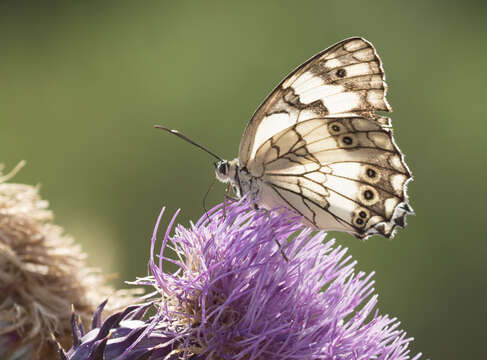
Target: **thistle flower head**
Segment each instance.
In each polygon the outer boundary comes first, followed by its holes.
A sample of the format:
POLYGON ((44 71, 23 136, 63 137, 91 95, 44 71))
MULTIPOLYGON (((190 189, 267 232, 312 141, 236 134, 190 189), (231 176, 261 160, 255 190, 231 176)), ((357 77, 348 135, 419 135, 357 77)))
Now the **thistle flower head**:
MULTIPOLYGON (((177 224, 174 236, 169 236, 169 231, 174 223, 174 217, 165 236, 158 256, 151 254, 149 265, 152 276, 140 279, 135 283, 154 286, 160 296, 157 315, 152 318, 152 324, 164 324, 164 330, 179 342, 172 354, 188 359, 354 359, 406 360, 410 358, 408 347, 410 340, 399 328, 398 321, 374 310, 378 299, 374 293, 372 275, 354 271, 355 263, 341 246, 335 246, 333 239, 323 244, 325 233, 315 233, 303 227, 295 216, 283 210, 266 211, 250 209, 245 199, 224 208, 218 207, 189 228, 177 224), (168 262, 174 264, 178 269, 172 274, 167 271, 168 262), (169 258, 167 254, 171 249, 175 255, 169 258)), ((156 233, 152 239, 152 252, 156 245, 156 233)))
POLYGON ((73 347, 66 353, 58 343, 57 345, 61 360, 95 360, 114 359, 135 360, 162 359, 172 351, 172 340, 170 336, 164 335, 157 327, 148 333, 151 323, 141 320, 152 304, 142 304, 130 306, 124 310, 111 315, 101 322, 102 312, 107 302, 105 301, 95 310, 90 330, 85 334, 83 325, 73 311, 71 325, 73 340, 73 347), (131 345, 136 343, 136 345, 126 351, 131 345))

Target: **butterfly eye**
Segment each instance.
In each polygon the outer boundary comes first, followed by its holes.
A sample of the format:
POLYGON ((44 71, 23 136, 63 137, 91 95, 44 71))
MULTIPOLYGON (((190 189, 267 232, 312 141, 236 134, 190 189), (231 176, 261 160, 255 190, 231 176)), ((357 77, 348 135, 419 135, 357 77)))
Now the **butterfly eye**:
POLYGON ((222 174, 223 175, 227 175, 228 171, 228 164, 225 162, 223 162, 218 165, 218 172, 222 174))

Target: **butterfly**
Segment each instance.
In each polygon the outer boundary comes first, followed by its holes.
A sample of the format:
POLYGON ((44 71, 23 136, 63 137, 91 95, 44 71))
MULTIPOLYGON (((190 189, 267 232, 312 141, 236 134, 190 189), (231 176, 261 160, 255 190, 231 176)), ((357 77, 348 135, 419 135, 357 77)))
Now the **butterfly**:
POLYGON ((237 158, 231 161, 224 160, 176 131, 158 126, 179 136, 208 152, 220 161, 214 165, 217 179, 231 185, 237 197, 247 196, 259 207, 270 209, 283 206, 302 216, 304 222, 317 229, 343 231, 364 239, 376 233, 389 238, 393 236, 397 227, 405 227, 407 215, 413 212, 408 202, 406 187, 412 176, 393 137, 390 119, 378 113, 393 111, 386 99, 387 86, 381 61, 373 45, 363 38, 353 37, 342 41, 322 51, 301 65, 285 78, 270 94, 258 108, 249 122, 242 137, 237 158))

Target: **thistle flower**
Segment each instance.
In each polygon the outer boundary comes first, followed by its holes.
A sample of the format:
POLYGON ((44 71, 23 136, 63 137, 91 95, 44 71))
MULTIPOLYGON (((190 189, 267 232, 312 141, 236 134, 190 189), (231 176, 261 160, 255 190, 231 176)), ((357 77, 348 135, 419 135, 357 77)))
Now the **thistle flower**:
POLYGON ((399 321, 376 311, 377 297, 373 288, 372 274, 355 271, 356 262, 346 255, 347 249, 334 245, 334 239, 322 244, 325 237, 323 232, 314 233, 303 227, 295 216, 283 210, 249 210, 249 205, 244 199, 223 209, 218 207, 189 228, 177 225, 173 237, 168 236, 176 218, 174 216, 165 234, 159 254, 155 257, 156 233, 162 214, 158 219, 151 245, 150 270, 153 275, 136 280, 136 284, 153 286, 159 295, 158 312, 151 320, 151 329, 161 325, 165 333, 178 344, 170 355, 185 359, 342 359, 410 360, 408 346, 412 339, 399 329, 399 321), (171 275, 166 267, 170 262, 178 269, 171 275), (171 249, 175 254, 175 260, 166 255, 171 249))
POLYGON ((117 359, 123 354, 123 360, 135 360, 162 359, 172 351, 172 338, 165 335, 157 328, 147 332, 151 324, 141 320, 152 304, 142 304, 130 306, 125 309, 106 318, 104 322, 101 321, 102 312, 107 302, 105 300, 95 311, 90 331, 85 334, 83 326, 73 311, 71 323, 73 338, 73 347, 69 352, 65 353, 60 344, 57 344, 61 360, 92 360, 117 359), (137 343, 134 347, 126 351, 133 343, 137 343))
POLYGON ((52 331, 66 346, 70 344, 70 325, 71 307, 73 303, 84 322, 88 322, 96 307, 103 299, 112 296, 110 313, 117 308, 124 307, 134 300, 130 292, 117 292, 105 283, 105 279, 99 270, 87 267, 85 260, 86 256, 70 237, 64 234, 64 230, 52 223, 52 212, 48 210, 48 203, 39 197, 38 188, 27 185, 6 183, 23 164, 21 164, 11 174, 0 178, 0 353, 3 359, 12 359, 16 358, 29 359, 44 358, 53 353, 54 347, 47 342, 52 331))

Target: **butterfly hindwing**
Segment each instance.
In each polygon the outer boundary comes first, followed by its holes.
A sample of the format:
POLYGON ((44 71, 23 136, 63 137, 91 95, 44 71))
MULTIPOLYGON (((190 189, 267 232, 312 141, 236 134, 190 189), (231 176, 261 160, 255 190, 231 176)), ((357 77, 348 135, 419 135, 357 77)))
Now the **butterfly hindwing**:
POLYGON ((387 88, 381 62, 372 44, 361 38, 349 38, 319 53, 299 67, 280 83, 257 110, 247 126, 240 145, 239 154, 239 161, 242 166, 246 166, 248 161, 254 157, 257 150, 270 136, 295 124, 313 118, 329 116, 361 116, 372 119, 376 119, 375 111, 390 111, 391 109, 385 97, 387 88))
POLYGON ((254 157, 248 164, 248 169, 253 176, 260 178, 267 188, 261 197, 262 205, 267 207, 266 199, 273 195, 273 202, 280 198, 281 202, 303 215, 311 224, 320 229, 347 231, 363 238, 375 233, 390 237, 395 227, 405 225, 405 215, 410 212, 405 191, 405 187, 411 176, 400 151, 394 142, 390 129, 380 124, 388 124, 384 118, 379 121, 357 116, 351 117, 329 117, 310 119, 293 125, 273 136, 262 144, 257 150, 254 157))

